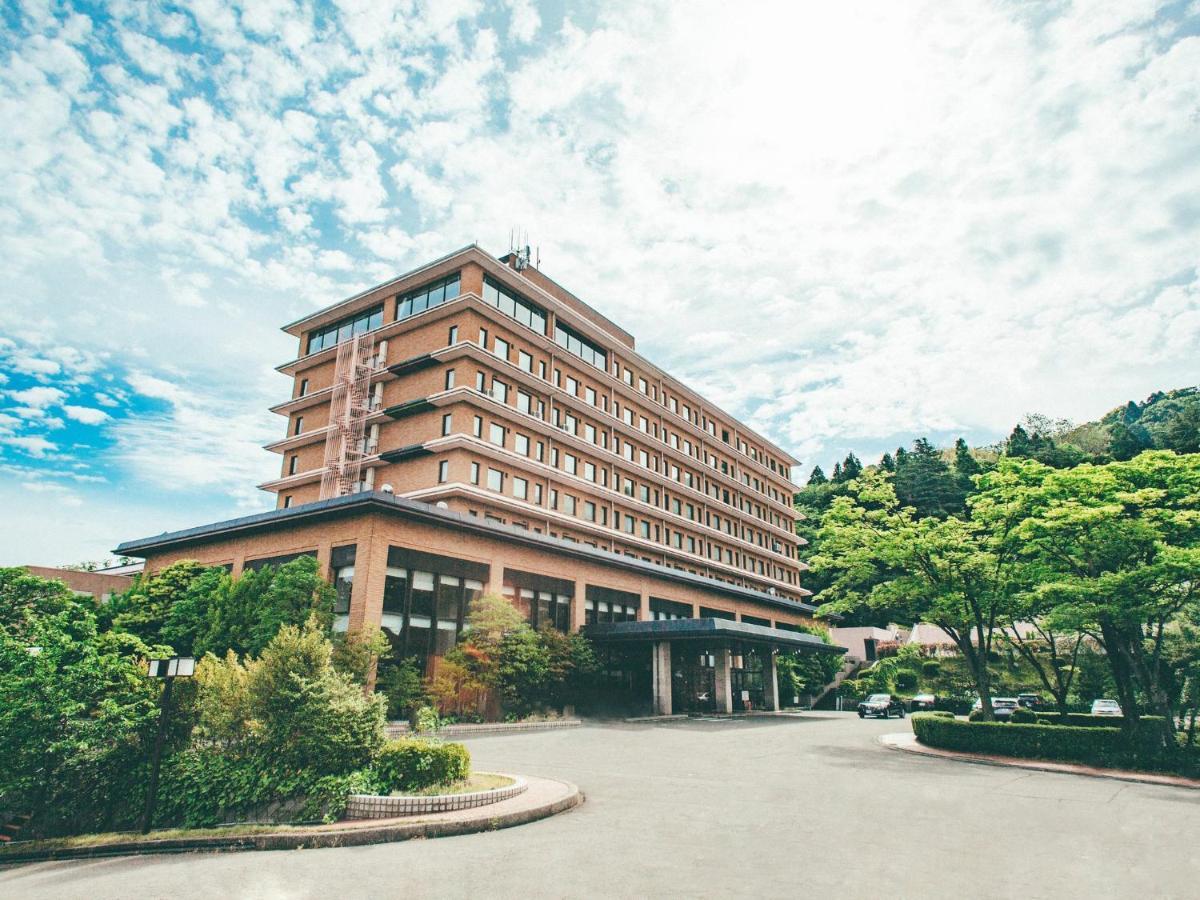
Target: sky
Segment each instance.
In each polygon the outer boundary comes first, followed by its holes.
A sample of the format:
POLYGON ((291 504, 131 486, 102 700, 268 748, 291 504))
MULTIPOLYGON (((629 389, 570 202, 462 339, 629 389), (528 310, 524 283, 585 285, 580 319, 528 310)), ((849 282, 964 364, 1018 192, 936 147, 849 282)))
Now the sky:
POLYGON ((260 446, 284 435, 285 420, 266 411, 290 392, 275 366, 297 354, 280 325, 472 242, 502 255, 514 225, 528 232, 545 272, 636 335, 640 352, 803 460, 797 479, 853 450, 867 461, 920 435, 990 444, 1030 411, 1083 422, 1151 391, 1200 383, 1200 1, 824 4, 476 2, 193 2, 113 3, 6 3, 0 9, 0 243, 7 276, 0 290, 0 564, 55 564, 107 557, 118 542, 269 508, 273 498, 254 487, 279 473, 279 458, 260 446))

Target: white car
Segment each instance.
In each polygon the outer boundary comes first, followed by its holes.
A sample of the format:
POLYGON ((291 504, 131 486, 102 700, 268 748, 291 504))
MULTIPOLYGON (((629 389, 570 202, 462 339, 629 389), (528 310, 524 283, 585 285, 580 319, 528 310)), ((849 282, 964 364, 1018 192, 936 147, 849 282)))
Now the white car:
POLYGON ((1120 705, 1117 701, 1109 699, 1097 699, 1093 701, 1091 709, 1091 714, 1097 716, 1112 716, 1119 717, 1123 715, 1120 705))

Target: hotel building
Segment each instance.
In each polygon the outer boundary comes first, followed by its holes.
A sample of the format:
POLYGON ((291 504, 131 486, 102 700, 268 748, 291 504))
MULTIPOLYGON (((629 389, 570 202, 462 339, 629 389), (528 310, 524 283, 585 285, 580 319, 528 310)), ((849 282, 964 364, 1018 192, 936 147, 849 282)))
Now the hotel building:
POLYGON ((314 554, 338 588, 338 628, 383 627, 400 654, 416 656, 430 672, 461 633, 469 599, 485 591, 504 594, 536 628, 582 629, 611 654, 614 688, 658 712, 778 707, 773 653, 834 650, 799 629, 813 621, 802 579, 789 473, 796 460, 636 353, 633 337, 515 254, 496 259, 473 245, 285 326, 298 343, 297 355, 278 369, 292 380, 291 396, 271 409, 285 419, 284 436, 266 447, 282 457, 280 477, 260 486, 278 496, 272 512, 122 544, 118 553, 145 558, 150 570, 187 557, 239 571, 314 554))

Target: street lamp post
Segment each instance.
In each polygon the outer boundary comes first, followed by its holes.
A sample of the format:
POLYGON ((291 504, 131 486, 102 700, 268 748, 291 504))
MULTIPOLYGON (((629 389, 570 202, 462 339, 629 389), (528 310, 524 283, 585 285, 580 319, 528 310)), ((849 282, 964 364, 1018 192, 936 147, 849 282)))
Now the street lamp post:
POLYGON ((147 673, 150 678, 164 679, 164 684, 160 699, 160 709, 157 733, 153 753, 151 774, 146 803, 141 824, 141 834, 147 834, 150 830, 155 804, 160 769, 161 751, 169 715, 173 680, 177 677, 192 677, 195 669, 195 659, 191 657, 172 657, 167 659, 149 659, 147 666, 147 673))

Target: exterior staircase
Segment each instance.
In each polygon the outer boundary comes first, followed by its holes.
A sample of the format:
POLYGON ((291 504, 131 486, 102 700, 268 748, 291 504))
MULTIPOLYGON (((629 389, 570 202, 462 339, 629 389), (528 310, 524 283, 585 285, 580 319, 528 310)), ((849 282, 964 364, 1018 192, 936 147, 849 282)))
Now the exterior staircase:
POLYGON ((856 657, 846 656, 844 666, 833 676, 835 677, 817 693, 810 696, 810 701, 807 705, 809 709, 830 709, 834 708, 833 702, 836 697, 836 691, 845 680, 852 678, 866 665, 866 661, 856 657))

